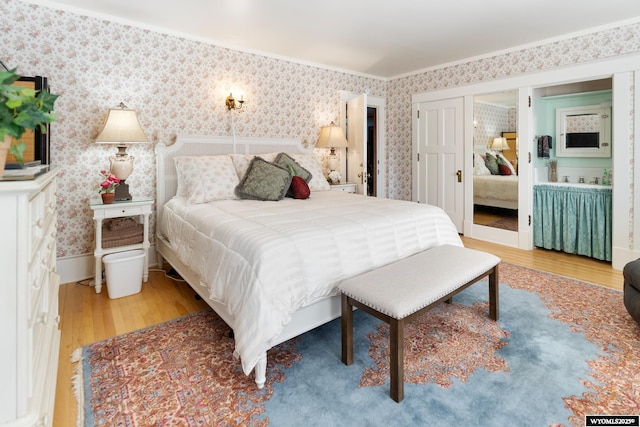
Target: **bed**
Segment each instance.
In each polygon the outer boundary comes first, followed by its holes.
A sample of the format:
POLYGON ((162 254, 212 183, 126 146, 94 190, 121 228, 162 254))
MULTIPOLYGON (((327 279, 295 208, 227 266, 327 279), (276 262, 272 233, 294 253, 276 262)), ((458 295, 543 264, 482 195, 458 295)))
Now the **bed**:
POLYGON ((513 209, 518 209, 518 175, 512 175, 504 176, 500 175, 480 175, 474 177, 473 190, 474 188, 474 204, 479 205, 502 208, 513 209))
MULTIPOLYGON (((259 153, 266 159, 279 152, 289 153, 294 159, 310 159, 314 152, 304 148, 298 140, 274 139, 252 139, 197 136, 179 136, 173 145, 157 144, 157 207, 156 244, 160 262, 167 261, 234 331, 236 353, 246 375, 254 371, 256 384, 262 388, 266 379, 267 349, 340 316, 340 303, 335 286, 343 280, 435 246, 445 244, 462 245, 459 235, 446 214, 437 207, 416 203, 368 197, 330 190, 329 186, 314 190, 306 201, 287 198, 277 201, 222 199, 201 203, 187 203, 184 189, 180 189, 175 164, 185 157, 225 157, 230 153, 248 159, 259 153)), ((320 171, 319 178, 326 184, 320 171)))
POLYGON ((518 175, 513 167, 505 158, 504 162, 509 165, 509 175, 493 174, 485 165, 484 156, 487 153, 474 153, 474 178, 473 185, 474 205, 478 205, 501 208, 512 209, 518 209, 518 175))

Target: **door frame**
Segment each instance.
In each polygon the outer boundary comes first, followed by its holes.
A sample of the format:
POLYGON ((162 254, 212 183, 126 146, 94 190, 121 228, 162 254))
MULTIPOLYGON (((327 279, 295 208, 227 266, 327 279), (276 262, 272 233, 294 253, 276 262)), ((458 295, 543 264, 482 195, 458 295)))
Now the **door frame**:
MULTIPOLYGON (((534 88, 605 78, 613 78, 613 117, 612 130, 616 142, 613 148, 612 161, 614 170, 624 171, 629 169, 628 160, 631 152, 640 153, 640 136, 637 132, 632 140, 631 96, 633 93, 630 89, 634 81, 638 81, 640 54, 631 54, 614 58, 610 58, 486 82, 431 91, 412 95, 413 108, 421 102, 477 95, 508 90, 530 90, 534 88)), ((631 174, 618 172, 613 190, 612 267, 621 270, 626 263, 640 257, 640 239, 632 239, 633 231, 640 229, 640 192, 638 188, 631 197, 629 191, 633 183, 631 174)), ((533 152, 532 120, 530 116, 527 98, 527 109, 519 112, 519 131, 521 135, 518 153, 520 159, 527 159, 533 152)), ((465 118, 465 174, 473 173, 472 151, 473 147, 472 138, 468 136, 468 129, 473 126, 473 118, 466 113, 465 118)), ((531 196, 521 196, 518 200, 528 199, 528 212, 524 212, 525 207, 519 205, 519 211, 527 217, 526 225, 528 226, 528 217, 532 215, 532 181, 529 184, 531 196)), ((530 180, 532 175, 531 166, 528 162, 520 161, 519 170, 530 180)), ((532 249, 532 243, 527 239, 518 238, 517 247, 524 249, 532 249)), ((640 112, 636 107, 633 120, 635 130, 639 129, 640 112)), ((465 191, 465 205, 472 202, 472 192, 465 191)), ((637 107, 640 90, 636 84, 635 91, 637 107)), ((488 237, 482 240, 503 243, 488 237)), ((465 230, 465 236, 473 233, 473 226, 469 231, 465 230)), ((417 143, 414 134, 413 143, 417 143)))
MULTIPOLYGON (((374 96, 367 94, 367 107, 371 107, 377 109, 377 114, 376 137, 377 141, 376 146, 376 154, 378 162, 377 168, 376 191, 377 197, 387 197, 388 192, 386 147, 386 98, 374 96)), ((340 126, 345 127, 346 113, 346 103, 361 94, 348 91, 339 91, 340 95, 340 126)))

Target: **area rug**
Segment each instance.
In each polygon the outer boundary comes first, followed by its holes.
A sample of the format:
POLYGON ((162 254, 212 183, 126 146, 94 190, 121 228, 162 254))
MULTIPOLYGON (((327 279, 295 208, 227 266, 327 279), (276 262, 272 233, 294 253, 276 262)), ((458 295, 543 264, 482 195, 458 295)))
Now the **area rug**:
POLYGON ((487 226, 495 228, 503 229, 511 231, 517 231, 518 227, 518 217, 504 217, 487 224, 487 226))
POLYGON ((500 321, 489 320, 487 281, 477 283, 454 297, 453 304, 441 304, 407 326, 405 334, 405 399, 400 405, 389 397, 388 326, 359 310, 354 313, 354 365, 342 365, 339 319, 271 349, 268 355, 267 383, 262 391, 256 388, 252 378, 245 376, 233 354, 233 342, 227 326, 209 309, 168 322, 85 346, 74 354, 79 363, 75 384, 79 405, 78 426, 300 426, 345 426, 472 425, 583 426, 587 415, 640 415, 640 328, 624 310, 621 292, 562 277, 504 263, 500 267, 500 321))

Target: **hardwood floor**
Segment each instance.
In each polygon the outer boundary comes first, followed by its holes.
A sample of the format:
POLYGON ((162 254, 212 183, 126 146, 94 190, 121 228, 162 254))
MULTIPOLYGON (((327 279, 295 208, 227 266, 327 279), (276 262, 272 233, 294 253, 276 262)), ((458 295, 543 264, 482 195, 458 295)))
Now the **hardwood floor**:
MULTIPOLYGON (((151 271, 149 281, 143 285, 142 293, 110 301, 105 288, 101 294, 96 294, 94 288, 73 283, 62 285, 60 289, 60 308, 62 336, 57 381, 55 408, 53 425, 57 427, 75 426, 77 403, 72 391, 71 380, 76 365, 70 362, 71 355, 74 350, 90 343, 135 330, 181 316, 207 307, 204 302, 196 300, 187 283, 176 282, 159 271, 151 271)), ((579 256, 538 249, 526 251, 471 239, 463 238, 465 246, 495 254, 505 262, 571 277, 617 289, 622 289, 622 272, 611 269, 611 264, 579 256)))

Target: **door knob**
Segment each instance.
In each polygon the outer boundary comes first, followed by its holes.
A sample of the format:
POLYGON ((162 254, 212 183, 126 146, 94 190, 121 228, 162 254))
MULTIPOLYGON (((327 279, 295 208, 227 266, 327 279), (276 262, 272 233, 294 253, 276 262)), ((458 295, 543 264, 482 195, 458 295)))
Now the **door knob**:
POLYGON ((456 173, 458 182, 462 182, 462 171, 460 170, 459 169, 456 173))

